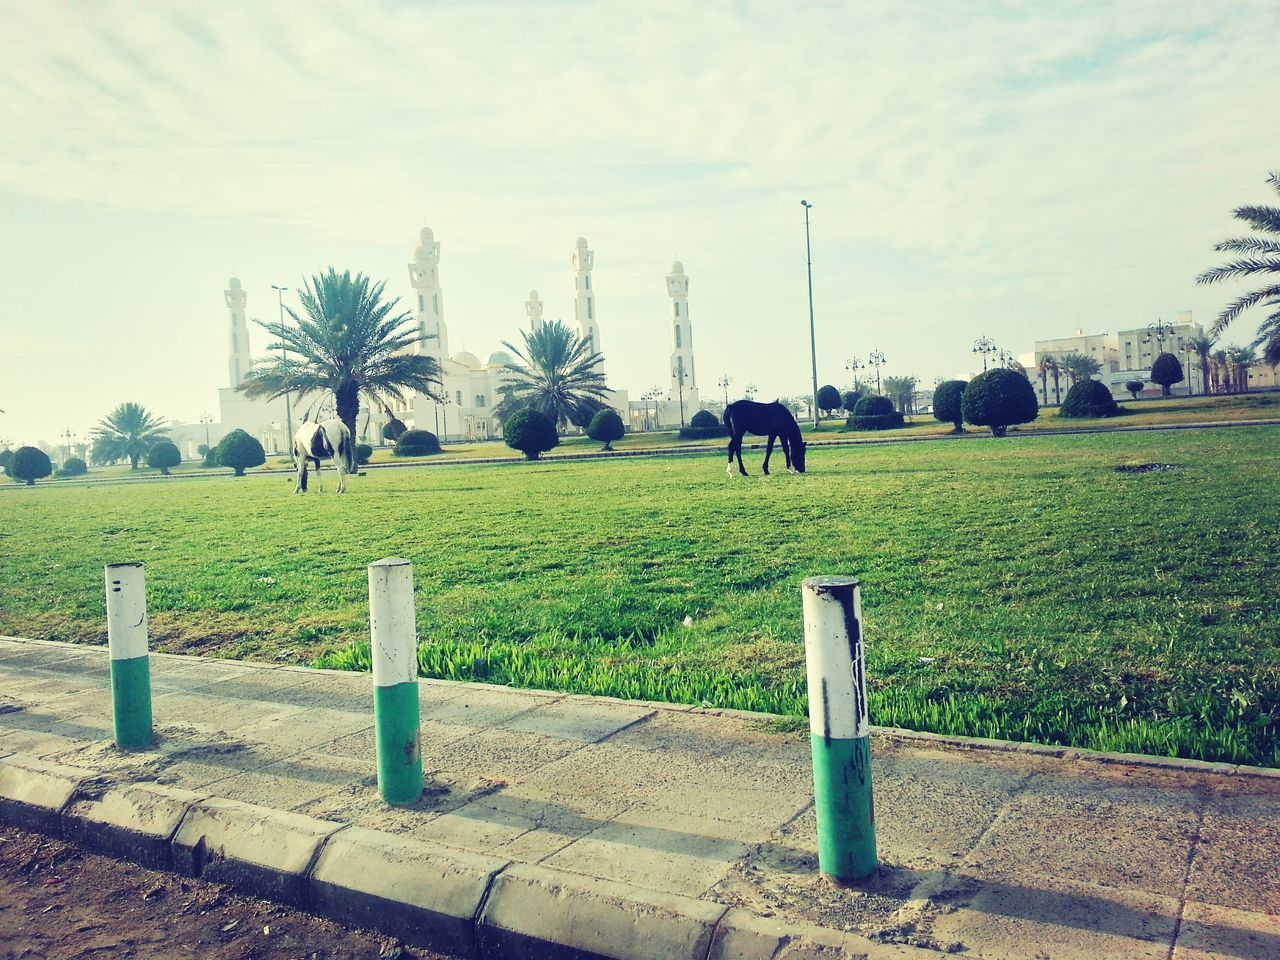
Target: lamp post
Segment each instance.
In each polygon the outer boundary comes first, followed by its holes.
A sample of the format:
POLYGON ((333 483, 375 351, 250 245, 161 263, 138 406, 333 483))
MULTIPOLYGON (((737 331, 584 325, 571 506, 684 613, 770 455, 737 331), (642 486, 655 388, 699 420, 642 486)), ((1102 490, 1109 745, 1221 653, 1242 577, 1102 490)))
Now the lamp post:
MULTIPOLYGON (((1199 357, 1198 351, 1193 343, 1189 342, 1184 345, 1184 351, 1188 357, 1187 366, 1189 374, 1199 357)), ((1188 395, 1190 396, 1194 391, 1194 381, 1192 376, 1188 376, 1188 395)), ((1204 373, 1203 366, 1201 366, 1201 374, 1202 378, 1201 391, 1202 395, 1206 393, 1204 381, 1204 373)))
POLYGON ((755 384, 750 384, 746 387, 744 392, 747 399, 753 400, 757 392, 757 388, 755 384))
MULTIPOLYGON (((1158 319, 1157 321, 1147 326, 1147 335, 1143 341, 1144 345, 1150 344, 1154 338, 1157 343, 1157 347, 1158 353, 1163 353, 1163 342, 1172 332, 1174 326, 1170 323, 1165 323, 1162 319, 1158 319)), ((1151 360, 1154 364, 1154 355, 1151 360)))
POLYGON ((881 395, 881 386, 880 367, 888 362, 885 356, 880 350, 873 350, 870 355, 868 362, 874 366, 876 373, 877 391, 877 395, 881 395))
POLYGON ((853 378, 853 387, 855 392, 859 391, 858 370, 865 368, 866 364, 856 358, 852 358, 847 360, 845 365, 846 369, 852 372, 853 378))
POLYGON ((75 432, 71 430, 68 426, 60 435, 65 440, 65 449, 66 453, 64 459, 64 466, 66 461, 70 459, 71 455, 71 442, 76 436, 75 432))
POLYGON ((724 403, 727 408, 729 403, 728 394, 728 388, 732 382, 731 378, 727 375, 723 375, 717 382, 718 385, 723 388, 724 394, 724 403))
POLYGON ((210 426, 213 420, 212 416, 207 412, 200 417, 199 423, 204 424, 206 436, 206 451, 210 446, 210 426))
POLYGON ((641 396, 645 404, 644 411, 644 415, 646 426, 646 430, 652 430, 657 428, 657 404, 659 399, 662 395, 661 389, 656 385, 641 396), (651 400, 654 405, 654 409, 652 421, 650 421, 649 406, 651 400))
MULTIPOLYGON (((281 337, 281 344, 282 360, 286 368, 285 377, 285 386, 287 441, 292 457, 292 445, 293 435, 291 413, 291 398, 288 390, 289 380, 287 369, 288 357, 284 339, 281 337)), ((272 288, 278 293, 278 301, 279 319, 282 329, 284 324, 283 317, 283 306, 282 299, 283 293, 289 288, 273 284, 272 288)))
POLYGON ((806 256, 808 284, 809 313, 811 342, 811 356, 813 415, 815 428, 819 427, 819 417, 817 403, 816 344, 814 321, 812 280, 809 211, 813 205, 803 199, 801 203, 805 210, 806 256))
POLYGON ((993 355, 998 351, 993 339, 983 336, 974 342, 972 352, 976 354, 981 354, 984 374, 987 370, 988 366, 988 355, 993 355))
POLYGON ((682 357, 679 357, 676 367, 672 372, 672 377, 676 380, 678 388, 680 417, 682 430, 685 426, 683 398, 683 385, 685 377, 685 373, 683 367, 682 357))

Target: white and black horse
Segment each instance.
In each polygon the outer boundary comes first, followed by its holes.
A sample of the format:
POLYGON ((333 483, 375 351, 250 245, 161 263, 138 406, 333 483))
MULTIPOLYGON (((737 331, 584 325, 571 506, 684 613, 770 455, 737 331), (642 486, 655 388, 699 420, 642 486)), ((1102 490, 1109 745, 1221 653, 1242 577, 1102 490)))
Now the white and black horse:
POLYGON ((294 440, 293 452, 297 465, 297 482, 294 493, 306 493, 308 484, 308 467, 314 462, 316 472, 317 488, 321 490, 320 479, 320 460, 331 459, 336 467, 339 475, 337 493, 346 493, 346 477, 357 471, 355 450, 351 432, 340 419, 329 419, 318 423, 305 422, 299 427, 294 440))
POLYGON ((733 462, 736 455, 739 472, 746 477, 747 473, 743 465, 741 454, 743 434, 748 433, 768 437, 763 469, 765 475, 769 475, 769 460, 776 440, 780 439, 788 472, 805 473, 805 446, 799 426, 789 410, 779 402, 761 403, 748 400, 740 400, 727 405, 722 420, 730 434, 726 474, 733 477, 733 462))

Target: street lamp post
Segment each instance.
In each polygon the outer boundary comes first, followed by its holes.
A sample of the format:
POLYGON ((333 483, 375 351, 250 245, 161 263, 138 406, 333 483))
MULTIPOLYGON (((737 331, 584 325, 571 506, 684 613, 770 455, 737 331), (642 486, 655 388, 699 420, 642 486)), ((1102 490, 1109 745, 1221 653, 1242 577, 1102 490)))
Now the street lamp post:
POLYGON ((68 426, 60 435, 65 440, 65 449, 66 453, 64 459, 64 466, 66 461, 70 459, 71 455, 71 440, 77 436, 68 426))
POLYGON ((819 427, 819 416, 817 404, 816 345, 814 322, 810 234, 809 211, 813 205, 803 199, 801 203, 805 210, 806 256, 808 284, 809 313, 811 342, 811 355, 813 414, 815 428, 819 427))
MULTIPOLYGON (((1187 365, 1188 373, 1188 395, 1190 396, 1194 391, 1194 380, 1191 374, 1199 357, 1198 351, 1193 343, 1189 342, 1184 345, 1184 351, 1188 357, 1187 365)), ((1201 394, 1203 395, 1207 392, 1205 388, 1203 365, 1200 365, 1202 379, 1201 388, 1201 394)))
POLYGON ((881 386, 880 367, 888 362, 885 356, 880 350, 873 350, 869 357, 869 363, 874 366, 876 373, 877 391, 877 395, 881 395, 881 386))
POLYGON ((724 403, 727 408, 729 403, 728 394, 728 388, 732 382, 731 378, 727 375, 723 375, 716 383, 723 388, 724 394, 724 403))
MULTIPOLYGON (((292 456, 293 436, 291 412, 291 398, 288 390, 289 382, 287 367, 288 360, 287 351, 283 337, 281 337, 281 344, 282 360, 286 367, 286 379, 285 386, 287 442, 292 456)), ((282 300, 283 292, 288 291, 287 287, 271 284, 272 288, 276 290, 278 297, 279 319, 282 329, 284 324, 283 317, 283 305, 282 300)))
MULTIPOLYGON (((1150 344, 1154 338, 1157 343, 1157 347, 1158 353, 1163 353, 1163 342, 1172 332, 1174 326, 1170 323, 1165 323, 1162 319, 1158 319, 1157 321, 1147 326, 1147 335, 1143 341, 1144 345, 1150 344)), ((1154 364, 1155 356, 1152 360, 1154 364)))
POLYGON ((213 418, 207 411, 200 418, 200 423, 204 425, 206 436, 206 442, 205 446, 207 451, 210 446, 210 432, 209 428, 213 418))
POLYGON ((865 368, 866 365, 858 358, 852 358, 847 360, 845 365, 846 369, 852 372, 853 378, 853 388, 856 393, 859 389, 858 370, 865 368))
POLYGON ((657 406, 659 398, 662 396, 662 391, 659 387, 654 386, 641 396, 645 404, 644 411, 644 415, 646 426, 646 430, 652 430, 657 428, 657 406), (650 400, 654 405, 652 421, 650 420, 649 407, 650 400))
POLYGON ((683 385, 685 377, 685 373, 683 367, 682 358, 678 358, 677 367, 673 369, 672 376, 677 382, 679 398, 679 406, 681 425, 682 430, 685 426, 683 398, 683 385))
POLYGON ((744 393, 747 399, 754 400, 757 390, 756 384, 749 384, 745 389, 744 393))
POLYGON ((974 342, 972 350, 975 354, 981 354, 984 374, 987 370, 988 366, 988 355, 993 355, 998 351, 993 339, 983 336, 974 342))

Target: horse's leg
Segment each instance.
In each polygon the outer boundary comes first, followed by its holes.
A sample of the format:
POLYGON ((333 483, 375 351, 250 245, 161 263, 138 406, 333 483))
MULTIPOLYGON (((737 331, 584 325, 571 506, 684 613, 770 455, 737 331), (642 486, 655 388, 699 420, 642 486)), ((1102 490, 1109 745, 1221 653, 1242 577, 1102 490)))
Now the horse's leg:
POLYGON ((765 476, 769 476, 769 463, 776 439, 776 435, 770 434, 767 439, 766 452, 763 465, 763 472, 765 476))
POLYGON ((748 475, 743 464, 742 455, 743 435, 739 434, 736 439, 736 452, 737 462, 740 474, 744 476, 748 475))
POLYGON ((791 448, 790 443, 784 434, 781 438, 781 443, 784 454, 786 469, 788 473, 795 473, 792 463, 791 448))
POLYGON ((338 474, 337 493, 342 494, 346 492, 346 479, 347 475, 344 456, 337 456, 334 461, 338 474))
POLYGON ((308 462, 305 456, 297 459, 297 468, 296 481, 294 494, 304 494, 307 489, 307 472, 308 462))
POLYGON ((317 491, 323 492, 323 487, 321 477, 321 463, 318 458, 314 458, 315 471, 316 477, 317 491))
POLYGON ((732 478, 733 474, 733 465, 736 438, 731 434, 727 449, 728 459, 726 469, 726 475, 732 478))

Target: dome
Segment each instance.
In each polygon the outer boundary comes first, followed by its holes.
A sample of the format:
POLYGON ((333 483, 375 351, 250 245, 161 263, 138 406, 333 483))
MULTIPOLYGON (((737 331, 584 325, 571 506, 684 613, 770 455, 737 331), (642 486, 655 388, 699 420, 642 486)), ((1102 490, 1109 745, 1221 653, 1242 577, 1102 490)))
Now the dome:
POLYGON ((471 368, 478 368, 481 366, 477 357, 473 354, 467 351, 463 351, 454 355, 453 360, 458 363, 471 368))
POLYGON ((671 274, 684 274, 684 268, 682 262, 677 260, 672 263, 671 270, 671 274))
POLYGON ((579 236, 576 241, 576 247, 579 249, 586 249, 588 245, 587 241, 583 236, 579 236))
POLYGON ((236 277, 230 277, 228 284, 229 288, 233 290, 239 290, 242 286, 240 279, 236 277))
POLYGON ((488 359, 488 364, 492 366, 500 366, 513 363, 510 355, 504 351, 499 350, 492 353, 488 359))
POLYGON ((538 300, 539 296, 538 291, 535 289, 530 291, 528 299, 531 301, 538 300))
POLYGON ((431 227, 423 227, 420 233, 420 241, 424 244, 432 242, 434 239, 434 233, 431 227))

